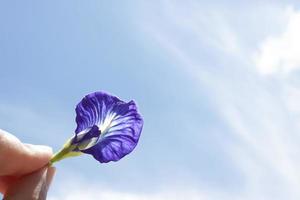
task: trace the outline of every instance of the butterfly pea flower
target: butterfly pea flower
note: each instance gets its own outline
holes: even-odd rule
[[[137,107],[134,101],[130,101],[127,103],[121,100],[117,97],[103,92],[97,92],[86,95],[76,107],[76,121],[77,125],[74,136],[70,138],[59,152],[54,155],[50,161],[51,164],[65,158],[85,154],[90,154],[101,163],[106,163],[112,161],[117,161],[133,151],[139,140],[143,125],[143,120],[141,116],[138,112]]]

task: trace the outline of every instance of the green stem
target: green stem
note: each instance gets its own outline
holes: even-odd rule
[[[81,155],[83,153],[79,152],[73,151],[76,147],[75,145],[71,145],[71,140],[69,140],[60,151],[54,154],[52,158],[51,158],[49,162],[49,166],[53,165],[53,163],[57,162],[65,158],[77,156]]]

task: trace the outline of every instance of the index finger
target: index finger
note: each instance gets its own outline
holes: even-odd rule
[[[16,176],[29,173],[41,168],[41,167],[46,165],[49,161],[52,155],[52,150],[50,147],[39,145],[24,144],[17,138],[11,134],[7,132],[0,129],[0,176],[11,175]]]

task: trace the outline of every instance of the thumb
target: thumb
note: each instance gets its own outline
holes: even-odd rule
[[[0,176],[15,176],[27,174],[37,170],[46,165],[49,161],[52,155],[52,150],[50,147],[38,145],[24,144],[17,138],[11,134],[0,129]]]
[[[4,200],[25,200],[23,199],[30,200],[45,200],[47,195],[47,192],[52,180],[55,173],[55,168],[53,167],[44,167],[44,168],[22,177],[9,187],[4,196]]]

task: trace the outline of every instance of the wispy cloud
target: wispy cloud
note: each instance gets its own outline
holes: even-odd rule
[[[230,7],[225,5],[209,10],[202,8],[203,4],[198,4],[192,1],[183,5],[169,1],[164,1],[160,14],[144,27],[148,32],[149,36],[156,39],[161,46],[169,55],[176,65],[182,66],[182,70],[194,77],[199,88],[205,87],[210,89],[211,100],[215,103],[220,115],[230,128],[232,142],[224,149],[225,153],[231,155],[243,177],[243,183],[237,192],[233,192],[229,195],[234,199],[300,199],[300,175],[298,171],[300,162],[298,156],[300,152],[297,121],[290,109],[299,110],[295,102],[300,101],[299,97],[289,85],[287,80],[270,79],[259,75],[262,73],[287,72],[300,66],[298,57],[299,47],[299,13],[287,6],[277,5],[274,13],[268,13],[270,19],[277,19],[279,15],[288,26],[277,27],[277,22],[266,24],[259,19],[264,19],[267,9],[270,5],[260,4],[254,15],[255,5],[250,11],[244,7],[239,7],[240,11],[232,11]],[[268,25],[271,30],[282,29],[283,35],[274,38],[274,32],[251,35],[251,30],[247,25],[253,28],[253,21],[257,24],[256,29]],[[222,189],[215,189],[215,194],[221,194],[226,191],[226,187]],[[284,96],[288,90],[292,100]],[[244,35],[240,29],[250,33]],[[249,44],[249,41],[256,41],[256,44]],[[252,54],[258,54],[254,61]],[[243,22],[243,26],[239,26],[239,20]],[[205,199],[215,199],[208,195]],[[239,14],[245,18],[239,19]],[[253,40],[246,39],[245,35]],[[296,91],[298,85],[294,85]],[[290,13],[288,18],[286,13]]]
[[[255,60],[259,71],[263,74],[271,74],[275,73],[284,74],[288,73],[300,67],[300,59],[299,55],[300,49],[300,37],[299,39],[300,31],[300,12],[295,11],[293,7],[288,7],[286,10],[287,22],[285,27],[280,34],[274,34],[269,36],[262,42],[258,51],[256,54]]]
[[[223,195],[211,193],[208,191],[204,191],[196,190],[192,188],[180,188],[172,187],[174,188],[163,189],[154,193],[146,193],[132,192],[116,191],[108,188],[103,185],[99,184],[95,184],[87,183],[83,182],[78,179],[74,179],[71,181],[65,182],[61,182],[60,190],[57,191],[55,195],[51,195],[48,199],[51,200],[80,200],[84,199],[115,200],[164,200],[168,199],[177,200],[187,199],[192,200],[200,200],[198,199],[212,200],[217,199],[230,200],[232,199],[224,194]]]

